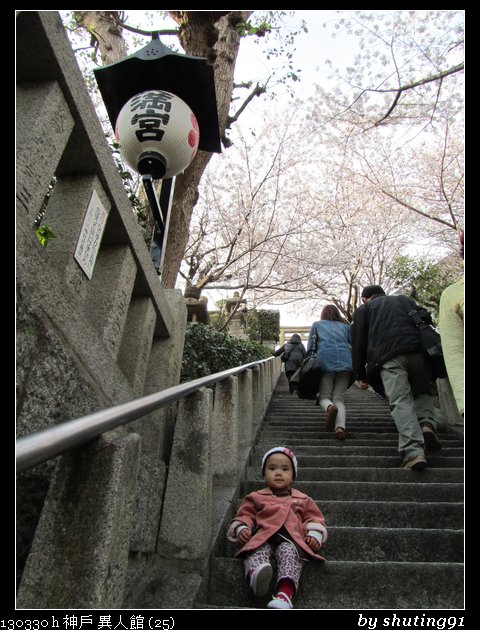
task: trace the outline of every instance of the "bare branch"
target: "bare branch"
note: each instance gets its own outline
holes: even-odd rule
[[[375,122],[374,126],[378,126],[382,124],[391,114],[397,105],[403,92],[402,90],[399,90],[396,95],[394,100],[388,111],[385,114],[379,121]]]
[[[429,214],[419,209],[414,207],[398,198],[381,187],[378,189],[385,195],[400,205],[424,217],[437,222],[455,230],[456,230],[456,222],[451,223],[440,218]]]
[[[454,214],[453,209],[447,194],[445,187],[445,183],[444,176],[446,168],[445,165],[445,160],[447,148],[448,140],[448,124],[447,126],[444,140],[443,151],[441,161],[441,173],[440,180],[442,195],[447,205],[451,217],[453,222],[454,228],[456,231],[458,228],[458,221]]]
[[[148,37],[152,37],[156,35],[163,36],[178,36],[179,32],[179,29],[175,29],[153,30],[149,31],[134,27],[127,24],[121,21],[121,27],[126,30],[133,33],[144,36]]]
[[[460,72],[464,69],[464,62],[449,69],[439,73],[411,83],[405,85],[398,88],[382,89],[365,89],[362,91],[367,92],[388,93],[391,92],[403,92],[438,80],[442,80],[446,77],[455,73]]]
[[[260,96],[266,92],[266,84],[262,86],[257,83],[255,87],[249,95],[245,100],[241,106],[233,116],[228,116],[226,128],[229,129],[233,123],[237,122],[239,117],[249,104],[256,96]],[[246,85],[241,86],[246,88]]]
[[[393,89],[367,89],[363,91],[363,93],[368,92],[385,93],[396,92],[396,95],[392,104],[389,109],[381,119],[374,124],[374,126],[379,126],[388,118],[396,107],[403,93],[414,88],[436,81],[440,81],[439,89],[437,93],[437,98],[436,102],[438,102],[439,94],[443,80],[446,77],[461,71],[465,68],[463,62],[445,71],[418,81],[407,84],[399,88]]]

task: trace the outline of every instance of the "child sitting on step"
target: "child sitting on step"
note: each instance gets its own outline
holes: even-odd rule
[[[271,558],[275,558],[277,569],[276,594],[266,607],[276,609],[292,609],[292,597],[298,589],[299,581],[304,562],[310,559],[325,560],[318,552],[327,539],[327,533],[324,516],[312,498],[293,488],[292,485],[297,475],[297,459],[292,451],[285,447],[273,447],[262,457],[262,474],[268,487],[248,494],[243,501],[227,532],[227,539],[242,545],[235,555],[244,558],[245,574],[248,583],[256,596],[266,595],[273,573]]]

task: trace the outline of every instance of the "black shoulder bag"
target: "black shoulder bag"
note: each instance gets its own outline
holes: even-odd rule
[[[447,373],[441,343],[441,337],[438,331],[432,326],[424,322],[417,310],[411,310],[408,314],[413,320],[419,330],[423,350],[428,359],[435,379],[440,378],[447,378]]]
[[[297,383],[298,387],[298,397],[302,399],[315,400],[317,395],[320,381],[322,374],[317,362],[317,351],[318,337],[315,333],[313,341],[312,347],[300,366],[290,379],[290,383]]]

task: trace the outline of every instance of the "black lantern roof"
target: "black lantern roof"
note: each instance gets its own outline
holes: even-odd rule
[[[196,116],[200,132],[199,149],[210,152],[221,152],[220,138],[213,68],[203,57],[196,57],[174,52],[157,39],[153,39],[150,43],[135,53],[116,63],[96,69],[94,73],[111,123],[114,130],[118,115],[124,104],[135,95],[150,90],[164,90],[172,93],[184,100]]]

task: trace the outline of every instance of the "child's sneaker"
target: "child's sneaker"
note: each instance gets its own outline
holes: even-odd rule
[[[273,572],[272,566],[269,564],[263,564],[254,571],[250,577],[250,586],[252,589],[255,596],[262,596],[266,594],[269,588]]]
[[[292,609],[293,607],[291,600],[284,592],[280,592],[267,604],[267,608],[274,609]]]

